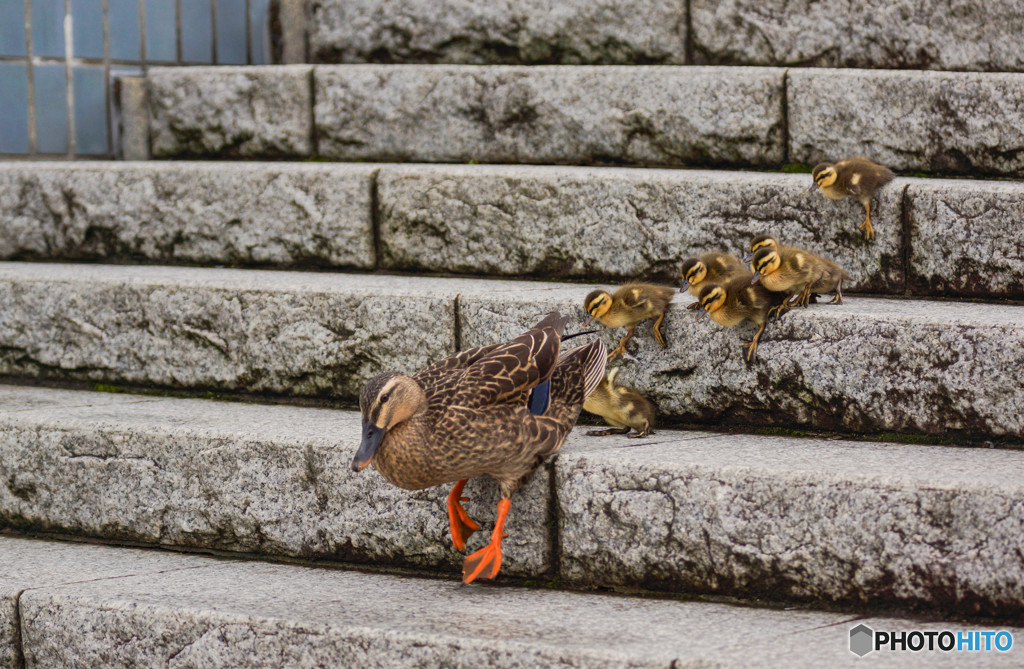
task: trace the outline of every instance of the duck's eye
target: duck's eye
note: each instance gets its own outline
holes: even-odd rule
[[[382,395],[381,393],[379,400],[380,404],[383,404],[387,402],[389,398],[389,394],[387,393],[383,393]]]

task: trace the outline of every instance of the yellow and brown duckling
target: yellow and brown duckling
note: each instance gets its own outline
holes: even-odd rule
[[[755,272],[753,283],[761,282],[769,291],[786,293],[788,297],[776,310],[772,315],[777,315],[795,305],[807,306],[815,294],[835,292],[835,296],[830,304],[842,304],[842,286],[851,280],[850,276],[833,261],[796,247],[764,247],[759,249],[752,259],[752,268]]]
[[[586,397],[595,389],[604,377],[607,350],[600,340],[565,352],[560,348],[567,319],[553,312],[525,333],[508,342],[471,349],[443,359],[410,376],[390,371],[371,379],[363,388],[359,401],[363,424],[361,443],[351,465],[356,472],[371,464],[392,484],[412,491],[455,481],[447,503],[452,539],[456,549],[465,550],[465,540],[479,527],[460,504],[462,491],[469,478],[488,474],[497,481],[501,498],[490,543],[464,560],[463,579],[467,584],[479,577],[495,578],[502,561],[501,544],[512,493],[530,478],[545,457],[557,451],[574,426]]]
[[[834,163],[820,163],[813,168],[812,175],[814,182],[811,189],[819,188],[826,197],[833,200],[840,200],[854,195],[866,209],[866,218],[858,228],[864,230],[866,240],[874,239],[874,231],[870,219],[871,201],[876,192],[895,177],[888,168],[877,164],[865,157],[855,157]]]
[[[743,263],[751,263],[754,253],[763,248],[768,248],[777,250],[781,252],[789,249],[790,247],[781,245],[775,237],[770,234],[759,234],[751,240],[748,254],[744,256]]]
[[[748,363],[756,360],[758,341],[763,332],[771,310],[780,304],[781,294],[773,294],[760,285],[751,285],[753,274],[746,273],[737,275],[722,284],[709,284],[702,289],[699,299],[703,311],[698,313],[698,319],[706,312],[715,322],[726,327],[732,327],[749,320],[760,327],[751,341],[743,345]]]
[[[627,333],[609,355],[609,362],[626,353],[625,343],[633,336],[637,324],[646,319],[656,318],[653,328],[654,335],[658,343],[663,347],[667,346],[660,329],[668,307],[676,292],[674,288],[642,283],[631,283],[623,286],[613,293],[603,290],[596,290],[587,295],[584,302],[585,311],[590,315],[587,325],[596,319],[603,325],[610,328],[628,327]]]
[[[595,391],[586,398],[583,405],[584,410],[602,417],[611,427],[603,430],[592,430],[586,433],[591,436],[604,436],[616,434],[626,434],[632,438],[644,437],[653,434],[655,411],[653,405],[633,388],[616,384],[616,377],[621,368],[617,367],[608,370],[606,375]],[[636,434],[629,434],[631,430],[636,430]]]
[[[812,260],[813,255],[800,249],[788,248],[782,251],[772,248],[760,248],[752,257],[751,268],[754,272],[751,283],[763,285],[769,292],[785,294],[785,299],[768,314],[776,316],[795,305],[806,306],[809,300],[808,286],[815,281],[819,274]]]
[[[681,267],[681,273],[683,280],[680,292],[688,291],[696,298],[705,283],[720,283],[735,274],[745,272],[746,268],[741,260],[727,253],[711,252],[700,256],[688,258]],[[699,308],[700,302],[694,302],[687,309],[694,309]]]

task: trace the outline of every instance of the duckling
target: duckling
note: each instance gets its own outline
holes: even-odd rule
[[[643,437],[654,433],[653,428],[655,414],[653,406],[633,388],[617,385],[615,380],[621,368],[617,367],[609,370],[595,391],[585,399],[583,406],[584,410],[602,417],[612,427],[604,430],[591,430],[586,433],[591,436],[605,436],[615,434],[626,434],[631,438]],[[631,429],[636,430],[636,434],[629,434]]]
[[[704,311],[698,313],[699,320],[705,312],[717,323],[726,327],[736,326],[747,319],[758,325],[759,329],[751,341],[743,345],[748,363],[756,360],[758,341],[765,328],[769,313],[779,302],[780,296],[771,293],[762,286],[750,284],[754,274],[746,273],[737,275],[723,284],[709,284],[702,289],[699,300]]]
[[[893,173],[887,168],[877,164],[864,157],[855,157],[834,163],[820,163],[813,168],[812,175],[814,182],[810,189],[820,188],[823,195],[832,200],[840,200],[852,195],[857,197],[866,210],[866,219],[858,228],[864,230],[866,240],[874,239],[874,231],[870,219],[871,201],[876,192],[894,178]]]
[[[466,584],[480,577],[494,579],[502,562],[501,544],[512,493],[530,478],[545,458],[558,450],[574,426],[586,397],[595,390],[604,376],[607,352],[601,340],[567,351],[560,350],[567,318],[553,312],[525,333],[508,342],[470,349],[443,359],[410,376],[391,371],[369,380],[361,391],[362,440],[352,462],[352,469],[359,472],[370,464],[389,482],[404,489],[416,490],[449,482],[456,482],[446,502],[454,547],[465,551],[465,541],[478,527],[459,502],[468,478],[488,474],[498,482],[500,497],[496,522],[488,545],[464,559],[463,580]]]
[[[781,252],[789,249],[790,247],[781,245],[775,237],[770,234],[760,234],[752,238],[750,245],[748,254],[743,257],[742,263],[750,263],[755,253],[762,248],[772,248]]]
[[[637,324],[645,319],[657,317],[653,327],[654,337],[663,348],[667,346],[660,329],[668,307],[676,292],[674,288],[641,283],[631,283],[623,286],[612,294],[604,290],[596,290],[588,294],[584,302],[585,311],[592,317],[585,324],[589,325],[595,318],[608,328],[628,327],[627,333],[609,355],[609,362],[626,353],[625,343],[633,336]]]
[[[852,280],[850,275],[837,264],[831,260],[811,254],[811,263],[816,279],[806,289],[809,295],[834,292],[835,296],[828,304],[843,304],[842,293],[842,286]]]
[[[809,300],[808,286],[819,277],[818,267],[812,263],[812,254],[801,249],[789,248],[784,251],[779,251],[772,248],[762,247],[753,256],[751,266],[754,272],[751,284],[760,283],[768,290],[774,293],[783,293],[787,297],[768,314],[776,317],[794,305],[805,306]]]
[[[683,264],[681,270],[683,281],[680,292],[689,291],[694,297],[698,296],[703,283],[707,282],[718,283],[736,273],[747,271],[740,260],[730,254],[717,252],[710,252],[697,257],[688,258]],[[694,302],[686,308],[691,309],[696,309],[700,307],[700,302]]]

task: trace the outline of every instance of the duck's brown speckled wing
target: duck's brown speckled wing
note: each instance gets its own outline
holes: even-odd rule
[[[525,403],[527,392],[552,374],[560,351],[561,329],[545,323],[546,319],[542,323],[508,343],[500,345],[486,355],[481,357],[460,373],[450,404],[470,408],[484,407],[507,402],[516,404]]]
[[[461,372],[482,358],[493,352],[505,344],[493,344],[465,350],[436,362],[413,375],[413,379],[421,386],[426,396],[428,406],[435,405],[438,399],[453,393],[462,376]]]

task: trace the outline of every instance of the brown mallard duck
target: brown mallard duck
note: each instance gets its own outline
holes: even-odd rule
[[[870,219],[871,201],[876,192],[895,177],[888,168],[877,164],[865,157],[854,157],[834,163],[821,163],[815,166],[812,171],[813,184],[811,190],[820,189],[823,195],[832,200],[840,200],[852,195],[856,197],[866,209],[866,219],[858,228],[864,231],[866,241],[875,237]]]
[[[584,308],[591,318],[585,323],[589,325],[595,318],[605,326],[611,328],[628,327],[627,333],[609,355],[609,362],[626,353],[625,345],[633,335],[637,324],[646,319],[656,317],[653,327],[653,332],[658,343],[663,347],[667,346],[660,329],[668,307],[676,292],[674,288],[642,283],[631,283],[623,286],[613,293],[599,289],[588,294],[584,302]]]
[[[584,400],[583,409],[603,418],[611,427],[601,430],[591,430],[586,433],[590,436],[606,436],[616,434],[626,434],[632,438],[644,437],[653,434],[655,411],[651,403],[633,388],[616,384],[616,377],[621,368],[616,367],[607,371],[606,376],[594,391]],[[636,430],[636,434],[629,434],[631,430]]]
[[[585,399],[603,379],[607,352],[599,340],[563,353],[560,348],[567,319],[554,311],[525,333],[508,342],[471,349],[443,359],[410,376],[391,371],[377,376],[366,383],[359,398],[363,424],[362,440],[351,466],[356,472],[371,464],[392,484],[412,491],[455,481],[447,502],[453,545],[465,551],[465,540],[479,527],[460,504],[467,479],[486,474],[497,480],[501,497],[490,543],[464,559],[463,579],[467,584],[478,577],[495,578],[502,561],[501,543],[512,493],[529,479],[545,457],[557,451],[574,426]]]

